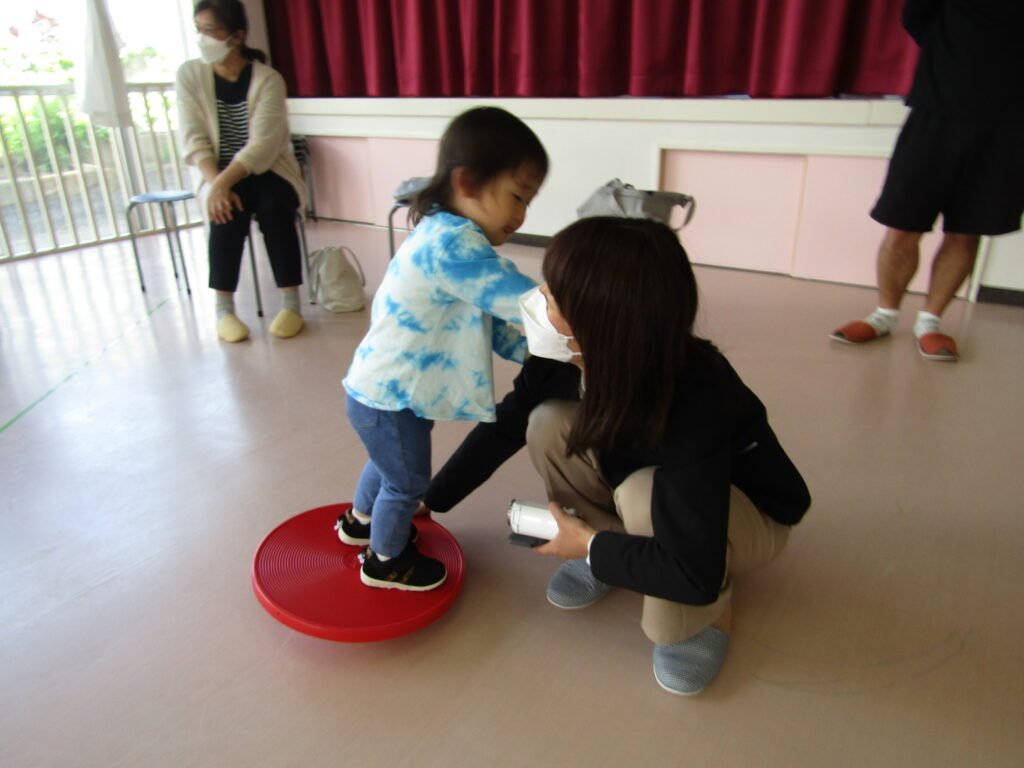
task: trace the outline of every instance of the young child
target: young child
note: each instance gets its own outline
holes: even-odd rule
[[[372,587],[424,591],[438,587],[446,577],[444,564],[417,551],[412,519],[431,477],[431,429],[435,419],[495,420],[491,350],[507,359],[522,362],[527,348],[524,337],[507,323],[521,324],[518,298],[536,284],[493,250],[523,224],[528,206],[544,180],[548,167],[547,153],[534,133],[516,117],[499,108],[482,106],[455,117],[442,136],[435,174],[411,207],[415,229],[396,254],[373,301],[370,328],[357,349],[345,381],[348,419],[367,449],[369,459],[358,482],[352,508],[336,522],[339,539],[351,545],[369,545],[361,571],[361,582]]]

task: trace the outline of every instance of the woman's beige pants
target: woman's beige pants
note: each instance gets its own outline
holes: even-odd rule
[[[603,477],[594,455],[566,457],[567,438],[580,404],[552,399],[535,408],[528,419],[527,444],[531,459],[544,481],[549,500],[574,509],[588,524],[598,530],[624,531],[632,535],[652,536],[651,501],[655,467],[643,468],[630,475],[613,490]],[[691,637],[716,621],[730,605],[732,590],[731,577],[754,569],[774,559],[786,544],[790,530],[761,513],[739,489],[731,487],[726,574],[717,600],[709,605],[688,605],[645,595],[643,603],[642,630],[657,645],[673,644]]]

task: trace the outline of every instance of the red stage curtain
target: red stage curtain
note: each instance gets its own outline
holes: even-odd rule
[[[893,0],[264,0],[273,62],[287,80],[291,96],[352,97],[450,97],[473,96],[551,97],[692,97],[740,94],[763,98],[904,94],[908,91],[919,51],[900,25],[902,4]]]

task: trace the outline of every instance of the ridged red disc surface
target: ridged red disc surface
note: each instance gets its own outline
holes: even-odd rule
[[[418,517],[413,521],[419,532],[417,548],[423,553],[441,561],[447,569],[447,580],[435,590],[420,592],[370,588],[361,583],[359,576],[361,548],[342,544],[334,529],[335,520],[352,504],[336,504],[313,509],[290,518],[272,531],[257,550],[252,567],[252,586],[259,601],[273,617],[295,630],[324,639],[347,642],[379,641],[411,633],[433,622],[449,608],[461,590],[464,574],[463,553],[454,537],[444,528],[430,518]]]

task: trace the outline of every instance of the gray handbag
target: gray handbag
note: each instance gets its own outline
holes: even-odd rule
[[[691,196],[675,192],[640,190],[617,179],[613,179],[593,192],[590,196],[577,210],[578,219],[597,216],[613,216],[652,219],[671,226],[671,218],[675,208],[680,206],[686,212],[685,219],[678,229],[688,224],[695,213],[695,200]]]

